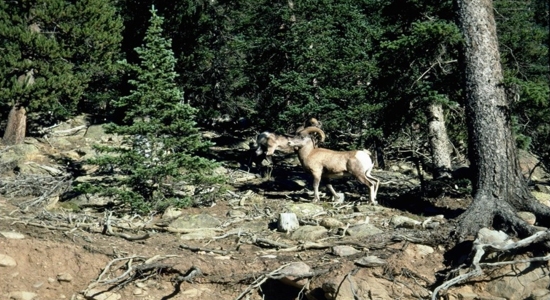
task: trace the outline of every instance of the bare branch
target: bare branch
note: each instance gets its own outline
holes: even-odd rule
[[[434,289],[431,300],[437,300],[437,295],[441,290],[445,290],[454,285],[465,281],[473,277],[483,275],[482,266],[497,266],[514,264],[526,262],[545,261],[550,261],[550,255],[542,257],[537,257],[529,259],[516,260],[507,262],[489,263],[479,263],[487,249],[491,252],[502,252],[522,248],[535,243],[550,240],[550,230],[545,231],[540,231],[526,238],[514,243],[506,244],[483,244],[476,240],[474,244],[474,256],[472,262],[473,270],[465,274],[456,277],[443,283],[443,284]]]

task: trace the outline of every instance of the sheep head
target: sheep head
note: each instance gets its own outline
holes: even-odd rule
[[[310,126],[314,126],[320,128],[322,127],[322,123],[315,118],[311,118],[309,121]]]

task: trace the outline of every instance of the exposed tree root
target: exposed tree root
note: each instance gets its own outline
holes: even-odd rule
[[[507,265],[527,262],[550,261],[550,255],[542,257],[533,257],[535,258],[517,260],[492,263],[482,263],[480,262],[486,251],[495,252],[499,252],[508,251],[525,247],[532,244],[550,240],[550,230],[540,231],[528,237],[511,244],[483,244],[477,238],[474,244],[473,252],[474,252],[472,263],[473,269],[467,273],[456,277],[443,283],[443,284],[434,289],[431,299],[436,300],[439,292],[459,283],[464,282],[470,278],[482,275],[483,274],[482,267],[497,266]]]

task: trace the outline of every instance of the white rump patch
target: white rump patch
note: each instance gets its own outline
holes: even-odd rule
[[[362,151],[358,151],[355,156],[361,163],[365,168],[372,168],[374,164],[369,154],[371,152],[364,150]]]

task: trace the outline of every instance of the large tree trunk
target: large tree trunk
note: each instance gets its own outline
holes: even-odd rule
[[[17,104],[12,107],[9,114],[6,129],[2,141],[4,145],[14,145],[22,143],[25,137],[26,131],[26,111],[24,107],[18,104]]]
[[[469,235],[475,235],[480,228],[493,225],[514,231],[521,236],[532,234],[535,230],[517,217],[516,211],[530,211],[536,214],[539,225],[550,225],[550,209],[535,200],[528,190],[526,181],[522,175],[516,154],[516,147],[510,124],[510,110],[505,94],[493,9],[492,0],[458,0],[458,11],[463,34],[465,38],[464,60],[467,100],[466,109],[469,137],[469,152],[471,167],[474,173],[473,184],[473,204],[461,215],[457,234],[462,239]]]
[[[432,103],[428,108],[428,116],[429,124],[428,128],[429,134],[429,139],[432,152],[432,162],[434,166],[433,177],[437,179],[442,178],[451,178],[451,149],[449,140],[446,129],[442,105],[438,103]]]

